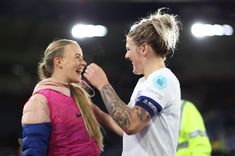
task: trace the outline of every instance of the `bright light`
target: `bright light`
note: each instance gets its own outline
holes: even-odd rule
[[[78,24],[74,26],[73,27],[71,32],[73,37],[78,38],[96,37],[102,37],[106,35],[107,33],[107,28],[105,26],[99,25],[88,25],[82,24]]]
[[[224,34],[224,31],[222,26],[217,24],[216,23],[213,27],[214,35],[221,36],[225,35]]]
[[[191,30],[192,34],[196,37],[204,37],[204,35],[203,24],[199,23],[195,23],[197,24],[193,24],[191,28]]]
[[[226,25],[213,24],[215,25],[208,24],[196,23],[192,25],[191,30],[191,31],[194,36],[199,38],[207,36],[221,36],[225,35],[230,36],[233,34],[233,30],[232,26],[225,24]]]
[[[224,34],[230,36],[233,34],[233,30],[232,26],[226,24],[224,25],[223,26],[224,30]]]

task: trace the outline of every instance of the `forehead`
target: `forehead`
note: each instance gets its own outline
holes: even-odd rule
[[[79,55],[83,56],[83,53],[81,47],[77,44],[69,44],[65,46],[64,51],[64,55]]]
[[[127,47],[131,46],[135,46],[133,41],[132,38],[128,37],[126,37],[126,46],[129,46]]]

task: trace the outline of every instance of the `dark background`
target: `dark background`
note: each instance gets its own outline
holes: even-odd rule
[[[0,68],[1,66],[0,78],[0,156],[3,156],[17,153],[18,144],[17,139],[21,137],[21,118],[23,105],[31,94],[34,87],[38,80],[37,73],[37,66],[44,50],[49,43],[55,39],[60,38],[67,38],[77,40],[81,46],[86,59],[88,63],[95,62],[102,66],[106,72],[111,83],[121,98],[127,103],[138,78],[132,74],[132,68],[130,63],[124,59],[125,51],[125,35],[133,23],[137,20],[155,11],[161,7],[169,7],[173,13],[178,14],[183,24],[183,29],[181,33],[180,42],[173,57],[169,57],[166,63],[169,68],[174,72],[181,82],[182,93],[182,97],[193,101],[201,113],[204,119],[210,140],[213,146],[213,156],[234,155],[235,145],[235,94],[234,90],[235,84],[235,32],[232,36],[212,37],[208,37],[201,39],[194,38],[190,32],[191,24],[199,20],[206,23],[217,24],[230,24],[235,30],[235,0],[138,0],[56,0],[20,0],[16,1],[8,0],[2,0],[0,4]],[[70,30],[75,23],[82,22],[93,24],[100,24],[108,27],[108,33],[106,37],[80,40],[74,39],[71,35]],[[102,155],[119,155],[121,148],[121,138],[117,136],[105,127],[105,141],[106,149]],[[104,111],[106,109],[101,101],[98,91],[93,99]]]

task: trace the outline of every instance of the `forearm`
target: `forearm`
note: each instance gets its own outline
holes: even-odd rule
[[[143,128],[145,125],[150,119],[149,115],[143,109],[139,107],[135,107],[132,109],[127,106],[118,96],[110,84],[105,84],[100,90],[101,95],[104,103],[109,113],[113,119],[126,133],[131,134],[136,132]]]
[[[84,75],[90,83],[100,91],[103,101],[109,113],[113,119],[127,134],[131,134],[135,133],[139,131],[149,122],[150,118],[150,116],[148,112],[144,110],[144,108],[138,106],[134,106],[132,109],[127,106],[118,96],[112,87],[109,83],[107,78],[103,70],[97,65],[93,63],[86,68]]]
[[[100,90],[101,95],[104,103],[109,113],[116,123],[124,130],[128,129],[130,127],[130,123],[131,117],[130,115],[131,109],[128,107],[126,105],[118,96],[110,84],[106,84],[108,85],[104,85]]]
[[[112,130],[114,132],[120,136],[123,136],[123,131],[121,127],[120,129],[120,127],[112,118],[109,114],[105,113],[105,117],[102,122],[102,123]]]
[[[94,104],[92,104],[92,107],[96,117],[100,124],[102,124],[106,126],[112,130],[114,132],[120,136],[123,136],[123,131],[112,118],[109,114],[103,111],[98,107]]]

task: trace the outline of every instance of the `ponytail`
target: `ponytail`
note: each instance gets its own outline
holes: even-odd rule
[[[38,67],[38,71],[39,77],[41,80],[47,78],[49,78],[51,75],[48,71],[46,67],[46,64],[44,63],[40,63]]]
[[[71,94],[75,101],[80,111],[82,116],[87,130],[90,136],[95,139],[96,142],[99,146],[102,151],[103,149],[103,137],[101,133],[101,127],[99,123],[96,119],[92,109],[91,106],[91,101],[87,93],[80,87],[74,84],[71,84],[70,88],[71,90]]]

